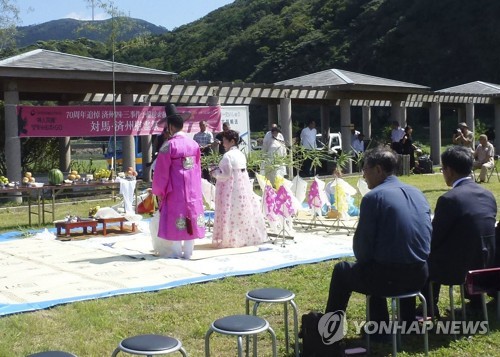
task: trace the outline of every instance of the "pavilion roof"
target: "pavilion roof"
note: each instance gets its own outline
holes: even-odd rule
[[[360,90],[370,90],[374,91],[378,89],[389,90],[397,92],[413,92],[430,91],[430,87],[384,78],[364,74],[338,69],[329,69],[322,71],[274,83],[280,85],[304,86],[322,88],[327,87],[331,89]]]
[[[92,75],[87,79],[94,79],[98,76],[106,76],[105,80],[109,80],[109,74],[113,71],[118,75],[126,75],[138,77],[143,81],[149,77],[149,82],[165,82],[165,78],[171,80],[176,73],[104,60],[69,54],[41,49],[37,49],[12,57],[0,60],[0,76],[5,77],[67,79],[67,74],[85,73]]]
[[[500,85],[481,81],[475,81],[447,88],[436,91],[436,93],[462,94],[463,95],[476,95],[495,96],[500,95]]]

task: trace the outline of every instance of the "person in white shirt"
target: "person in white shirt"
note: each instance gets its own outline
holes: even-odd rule
[[[364,141],[364,134],[360,133],[359,133],[353,141],[351,145],[353,152],[354,159],[357,164],[358,170],[361,171],[361,168],[362,164],[360,161],[360,157],[365,150]]]
[[[401,141],[406,133],[405,132],[403,128],[402,129],[398,121],[393,121],[392,123],[391,138],[391,148],[398,154],[402,154],[402,146]]]
[[[356,137],[354,141],[352,143],[352,148],[355,152],[357,156],[358,155],[363,152],[364,152],[365,148],[364,147],[364,134],[360,133],[356,136]]]
[[[315,121],[311,119],[306,127],[302,130],[300,138],[301,144],[305,149],[310,150],[317,150],[316,137],[317,133]],[[309,177],[314,176],[314,171],[312,167],[312,159],[306,159],[303,164],[302,169],[303,176]]]
[[[356,131],[354,124],[352,124],[350,125],[351,129],[351,145],[355,142],[357,138],[360,133],[357,129]]]
[[[284,138],[282,134],[279,129],[278,125],[276,124],[272,124],[271,129],[265,135],[263,141],[262,147],[262,151],[267,153],[274,140],[272,132],[274,128],[278,130],[278,134],[275,138],[284,142]]]
[[[314,150],[317,148],[316,141],[317,130],[316,129],[316,124],[314,120],[310,120],[308,123],[307,127],[306,127],[302,130],[300,140],[301,138],[301,145],[307,149]]]

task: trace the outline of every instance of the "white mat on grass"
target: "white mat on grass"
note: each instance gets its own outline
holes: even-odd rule
[[[151,240],[146,222],[139,222],[140,233],[105,237],[101,236],[83,240],[61,241],[44,237],[7,240],[0,244],[0,315],[35,310],[70,302],[131,293],[158,290],[230,276],[253,274],[295,265],[315,262],[347,256],[352,256],[352,236],[347,236],[342,231],[326,235],[323,229],[312,232],[297,232],[294,240],[287,240],[286,245],[268,243],[255,247],[216,249],[210,248],[210,237],[196,241],[195,250],[191,260],[159,258],[153,255]]]

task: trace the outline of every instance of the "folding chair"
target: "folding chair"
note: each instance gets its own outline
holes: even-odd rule
[[[487,177],[486,181],[489,182],[491,177],[495,171],[498,180],[500,183],[500,178],[499,173],[497,168],[497,164],[499,157],[499,155],[494,155],[494,164],[491,169],[488,170]]]
[[[484,321],[488,323],[487,327],[489,332],[488,312],[486,304],[486,294],[496,294],[497,308],[497,319],[500,318],[500,268],[492,268],[469,271],[467,274],[465,284],[467,290],[470,295],[481,295],[482,308]]]

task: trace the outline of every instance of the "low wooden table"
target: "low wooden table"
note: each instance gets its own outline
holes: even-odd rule
[[[118,217],[116,218],[99,218],[98,217],[97,222],[102,224],[103,228],[103,235],[106,236],[107,234],[107,224],[112,223],[120,223],[120,231],[123,233],[124,229],[123,223],[127,221],[124,217]],[[136,224],[132,222],[132,232],[136,232]]]
[[[98,221],[96,220],[83,220],[74,222],[68,221],[58,221],[54,222],[57,230],[57,236],[60,236],[62,228],[66,229],[65,230],[65,235],[66,237],[70,237],[71,231],[71,229],[78,228],[82,228],[84,234],[87,234],[87,229],[89,226],[92,230],[92,234],[96,234],[96,230]]]

